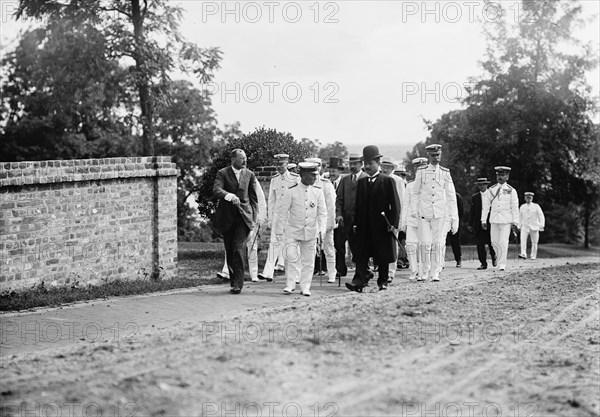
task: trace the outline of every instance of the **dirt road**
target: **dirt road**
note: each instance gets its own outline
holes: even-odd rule
[[[170,328],[159,330],[146,329],[135,338],[66,345],[2,358],[2,415],[34,416],[75,415],[134,416],[148,415],[265,416],[397,416],[597,416],[600,412],[600,334],[598,264],[564,265],[504,273],[451,272],[441,283],[399,283],[386,292],[334,293],[289,302],[273,308],[262,308],[227,316],[221,320],[173,324]]]

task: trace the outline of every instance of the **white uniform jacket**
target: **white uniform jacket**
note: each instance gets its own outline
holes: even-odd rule
[[[521,206],[519,212],[519,223],[522,228],[524,227],[534,231],[538,231],[542,228],[545,228],[545,217],[541,208],[537,203],[532,203],[528,204],[526,203]]]
[[[329,179],[318,178],[315,182],[314,186],[316,186],[322,189],[324,195],[327,211],[327,230],[333,229],[335,227],[336,207],[336,192],[334,186]]]
[[[402,229],[403,226],[410,227],[418,227],[419,223],[418,218],[412,215],[412,204],[411,206],[412,198],[412,190],[414,182],[415,181],[411,181],[406,185],[404,202],[406,204],[401,211],[401,221],[400,225]]]
[[[449,169],[436,165],[429,164],[428,166],[417,169],[412,190],[411,203],[412,206],[411,213],[426,219],[449,217],[454,218],[458,217],[455,189]]]
[[[293,185],[299,182],[299,175],[287,171],[282,175],[278,173],[271,178],[270,185],[268,203],[268,207],[267,218],[269,222],[273,222],[273,216],[275,213],[277,203],[282,197],[285,191]]]
[[[327,222],[327,209],[324,195],[322,189],[317,186],[306,186],[300,182],[286,190],[276,210],[276,218],[274,227],[276,235],[282,235],[285,229],[286,238],[298,240],[309,240],[318,238],[319,231],[323,235],[325,234]]]
[[[403,178],[395,174],[391,174],[390,177],[395,180],[397,193],[399,198],[400,206],[399,206],[401,211],[400,214],[400,219],[402,216],[402,211],[406,211],[405,202],[406,187]]]
[[[481,223],[486,223],[488,212],[490,213],[490,223],[503,224],[510,224],[512,223],[519,224],[519,211],[517,191],[507,183],[501,185],[497,183],[484,192],[482,196],[482,204]]]

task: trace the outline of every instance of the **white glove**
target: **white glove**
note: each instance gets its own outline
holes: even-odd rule
[[[452,234],[456,234],[458,232],[459,224],[458,218],[452,218],[451,221],[451,230]]]

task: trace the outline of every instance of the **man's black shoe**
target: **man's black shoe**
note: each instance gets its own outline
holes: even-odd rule
[[[238,287],[235,287],[231,288],[230,292],[233,294],[239,294],[241,293],[241,289]]]
[[[361,287],[357,285],[353,285],[349,283],[345,283],[345,285],[350,291],[361,292],[362,292],[362,287]]]
[[[383,285],[379,286],[379,291],[387,290],[387,286],[386,285]]]
[[[476,269],[479,270],[483,270],[487,269],[487,265],[483,266],[485,265],[482,265]]]

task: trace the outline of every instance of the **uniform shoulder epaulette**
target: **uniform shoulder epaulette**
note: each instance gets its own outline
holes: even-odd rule
[[[414,183],[414,178],[410,180],[406,183],[408,184],[412,183],[413,181]]]
[[[441,170],[449,172],[450,170],[447,168],[440,166],[440,168]]]
[[[278,173],[277,173],[273,175],[272,174],[271,179],[273,179],[277,177],[281,175]]]
[[[420,170],[426,169],[427,167],[427,165],[423,165],[425,166],[421,166],[417,168],[417,171]]]
[[[322,178],[321,181],[326,182],[327,182],[331,183],[330,179],[326,178]]]
[[[293,188],[299,185],[298,184],[298,183],[297,183],[289,187],[287,188],[289,189]]]
[[[507,187],[511,189],[515,189],[507,183],[506,182]]]
[[[314,188],[321,189],[321,187],[317,185],[313,185]]]
[[[300,175],[298,174],[293,172],[289,172],[290,175],[293,176],[297,177]]]

